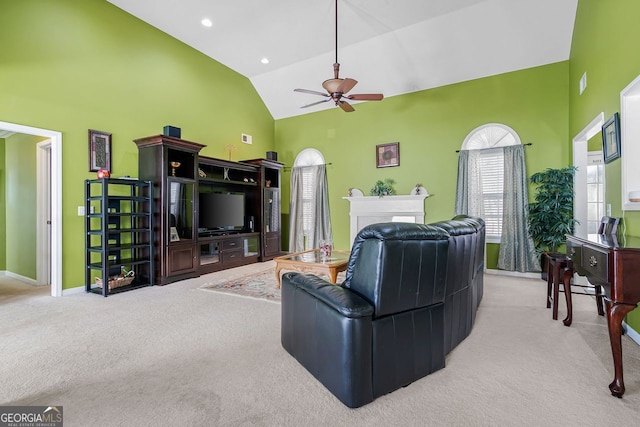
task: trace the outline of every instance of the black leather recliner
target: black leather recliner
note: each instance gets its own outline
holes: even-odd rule
[[[349,407],[358,407],[444,367],[446,354],[469,334],[475,318],[475,311],[482,297],[482,274],[484,267],[484,223],[481,219],[463,216],[435,224],[384,223],[371,225],[361,230],[354,241],[344,283],[334,286],[320,277],[287,272],[282,279],[282,314],[281,339],[283,347],[340,400]]]

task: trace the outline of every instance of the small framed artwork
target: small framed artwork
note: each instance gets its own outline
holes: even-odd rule
[[[170,241],[172,242],[176,241],[180,241],[180,238],[176,227],[170,227]]]
[[[95,172],[101,170],[111,171],[111,138],[112,134],[104,132],[89,129],[89,172]]]
[[[376,168],[399,166],[399,141],[394,143],[380,144],[376,145]]]
[[[616,112],[602,127],[603,151],[604,162],[609,163],[617,158],[621,157],[621,145],[619,113]]]

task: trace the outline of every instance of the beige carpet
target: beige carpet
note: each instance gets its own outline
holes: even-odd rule
[[[0,405],[63,405],[66,426],[325,426],[557,426],[636,425],[640,417],[640,347],[624,336],[623,345],[627,392],[622,400],[610,396],[607,386],[612,378],[612,365],[605,320],[597,315],[591,297],[575,297],[574,323],[569,329],[551,318],[551,312],[544,307],[545,289],[543,281],[487,275],[484,296],[472,334],[448,356],[444,369],[358,409],[347,409],[283,350],[280,344],[280,304],[198,290],[203,284],[215,280],[214,274],[166,286],[144,288],[108,297],[81,293],[54,299],[42,291],[3,299],[6,278],[0,278],[0,348],[2,352]],[[244,268],[222,273],[228,276],[246,275],[251,269]],[[267,262],[250,268],[273,268]]]

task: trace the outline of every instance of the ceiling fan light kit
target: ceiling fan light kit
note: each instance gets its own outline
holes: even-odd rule
[[[367,101],[378,101],[383,99],[383,94],[359,94],[345,95],[357,84],[356,80],[348,78],[343,79],[339,77],[339,71],[340,65],[338,62],[338,15],[337,6],[338,0],[335,0],[335,63],[333,64],[334,72],[334,78],[326,80],[322,83],[322,87],[327,91],[327,94],[321,92],[304,89],[294,89],[294,91],[299,92],[322,96],[326,99],[302,106],[301,108],[305,108],[323,103],[331,100],[345,112],[351,112],[355,111],[353,107],[343,99]]]

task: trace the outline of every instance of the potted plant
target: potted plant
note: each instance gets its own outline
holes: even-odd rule
[[[574,194],[573,185],[576,167],[571,166],[559,169],[548,168],[544,171],[533,174],[530,178],[530,182],[537,186],[534,202],[529,204],[528,221],[530,235],[534,242],[537,251],[541,254],[545,252],[557,253],[559,247],[565,244],[566,239],[565,235],[573,233],[576,222],[574,218],[573,209]],[[542,273],[543,279],[546,275],[545,257],[541,258]]]
[[[370,196],[377,196],[382,197],[388,195],[392,195],[396,193],[392,185],[396,182],[392,179],[388,178],[383,181],[378,180],[370,191]]]

